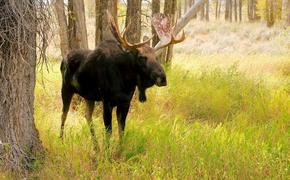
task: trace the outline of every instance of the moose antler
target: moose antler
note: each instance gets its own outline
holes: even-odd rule
[[[185,34],[183,30],[182,36],[178,39],[174,36],[172,31],[171,24],[169,19],[166,15],[159,13],[157,14],[155,14],[152,19],[152,24],[160,40],[160,42],[154,47],[155,51],[156,51],[167,46],[171,44],[176,44],[181,42],[185,40]]]
[[[129,28],[130,22],[129,23],[127,27],[125,29],[122,36],[117,25],[116,24],[114,19],[112,15],[107,11],[108,18],[109,22],[109,27],[113,35],[116,39],[124,48],[131,49],[135,49],[143,46],[149,42],[153,37],[150,38],[143,42],[139,43],[132,44],[128,42],[127,37],[126,39],[126,34]]]

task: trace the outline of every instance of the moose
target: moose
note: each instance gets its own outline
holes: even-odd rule
[[[112,109],[116,107],[119,135],[121,140],[125,127],[126,119],[130,105],[136,86],[139,91],[139,102],[146,102],[146,89],[154,85],[166,87],[167,83],[165,71],[156,58],[156,51],[171,44],[181,43],[185,38],[184,31],[182,37],[178,39],[173,36],[171,31],[164,31],[158,22],[164,20],[161,15],[157,19],[154,26],[160,39],[160,43],[153,48],[148,45],[151,38],[139,43],[132,44],[127,41],[126,34],[128,30],[128,25],[125,29],[122,35],[112,16],[108,12],[108,17],[109,27],[115,39],[102,41],[95,50],[88,50],[80,49],[69,52],[67,56],[61,63],[62,84],[61,93],[63,105],[61,120],[60,138],[63,138],[64,126],[73,94],[78,94],[85,99],[86,105],[86,119],[89,126],[95,150],[99,150],[94,129],[92,122],[92,116],[95,101],[101,101],[103,106],[103,120],[106,131],[109,135],[112,133]]]

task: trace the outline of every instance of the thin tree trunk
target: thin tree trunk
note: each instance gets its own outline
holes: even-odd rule
[[[54,4],[53,4],[59,27],[60,45],[62,57],[65,58],[70,48],[69,47],[68,35],[67,18],[65,14],[64,5],[64,4],[63,0],[56,0]]]
[[[290,26],[290,0],[288,0],[287,3],[287,20],[286,21],[289,26]]]
[[[220,19],[221,10],[222,2],[219,3],[218,12],[218,18]]]
[[[233,5],[232,0],[229,0],[229,17],[230,15],[229,19],[230,17],[230,22],[232,22],[232,13],[233,15],[232,7],[232,3]]]
[[[205,7],[206,17],[206,21],[209,21],[209,0],[207,0],[207,2],[205,6],[207,7]]]
[[[229,1],[231,0],[226,0],[225,5],[225,20],[228,21],[229,19]]]
[[[238,20],[238,16],[237,7],[237,0],[234,0],[234,10],[235,22],[239,21]]]
[[[165,14],[168,14],[170,18],[172,26],[175,22],[176,16],[176,8],[177,0],[166,0],[165,2],[165,8],[164,10]],[[173,45],[169,45],[167,48],[166,61],[165,59],[166,65],[171,66],[172,62],[173,52]],[[168,10],[166,7],[169,7]]]
[[[127,8],[126,21],[126,25],[127,27],[130,21],[131,25],[129,27],[127,35],[128,41],[132,43],[140,42],[141,36],[141,0],[128,0],[127,3]]]
[[[0,43],[5,38],[0,48],[0,82],[1,86],[0,93],[0,148],[0,161],[4,168],[10,170],[14,170],[19,173],[23,173],[30,166],[32,161],[36,158],[37,152],[42,152],[42,147],[38,132],[35,127],[34,120],[34,95],[35,79],[36,57],[36,29],[37,25],[36,18],[36,12],[35,1],[27,0],[22,0],[20,4],[10,0],[0,2],[0,32],[4,32],[3,36],[0,39]],[[5,21],[1,18],[6,17]]]
[[[218,17],[218,12],[219,0],[216,0],[215,9],[215,18],[217,21]]]
[[[268,27],[272,27],[273,26],[275,22],[274,13],[274,4],[273,0],[266,0],[266,15],[267,25]]]
[[[202,9],[200,13],[200,20],[204,20],[205,14],[205,8],[206,4],[204,4]]]
[[[152,0],[152,18],[153,16],[153,15],[160,12],[160,0]],[[153,26],[152,27],[152,35],[154,35],[152,42],[152,46],[155,46],[159,41],[159,39]]]
[[[239,0],[239,21],[242,22],[242,0]]]

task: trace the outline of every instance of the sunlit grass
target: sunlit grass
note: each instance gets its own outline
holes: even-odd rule
[[[120,145],[118,139],[116,118],[113,119],[113,134],[109,150],[103,146],[103,129],[101,108],[97,107],[93,118],[101,150],[98,154],[94,154],[89,131],[84,116],[84,104],[79,105],[76,110],[70,110],[65,129],[65,138],[63,143],[58,138],[59,133],[61,109],[59,64],[54,62],[50,73],[44,72],[44,86],[40,84],[42,76],[38,75],[36,90],[35,115],[37,127],[40,133],[40,137],[47,152],[44,164],[39,167],[32,173],[31,177],[62,179],[70,178],[81,179],[99,178],[106,179],[175,179],[226,178],[237,179],[289,179],[289,145],[290,103],[289,88],[285,82],[290,79],[281,75],[285,79],[281,82],[280,73],[273,62],[275,68],[269,72],[270,76],[259,76],[267,73],[260,66],[261,74],[253,76],[247,73],[239,72],[244,69],[236,65],[207,65],[202,60],[217,62],[230,59],[240,59],[234,55],[202,57],[194,55],[186,56],[177,54],[172,70],[168,70],[168,86],[163,88],[154,87],[148,91],[148,101],[142,105],[134,98],[127,120],[126,133],[124,142]],[[270,57],[275,62],[286,61],[284,57]],[[274,78],[275,86],[269,85],[268,79],[272,76],[278,78]],[[250,61],[251,57],[244,56],[245,60]]]

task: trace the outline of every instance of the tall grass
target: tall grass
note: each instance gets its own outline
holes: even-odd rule
[[[230,179],[289,179],[289,163],[290,136],[289,132],[290,116],[290,97],[286,87],[282,84],[278,89],[267,86],[263,79],[257,80],[250,79],[234,66],[226,70],[218,68],[198,68],[194,71],[183,70],[177,66],[168,72],[168,86],[163,88],[153,88],[148,91],[148,101],[143,104],[137,103],[137,98],[133,100],[127,121],[125,138],[123,143],[119,144],[117,133],[117,124],[114,116],[113,123],[113,136],[108,149],[103,146],[103,129],[101,107],[97,107],[93,117],[101,150],[99,153],[94,153],[89,131],[84,116],[84,106],[80,105],[77,110],[69,112],[65,130],[65,138],[63,143],[58,138],[60,123],[61,104],[60,95],[60,76],[57,63],[54,63],[52,71],[44,76],[45,87],[38,83],[36,89],[35,116],[41,139],[47,151],[46,159],[43,164],[35,163],[35,170],[31,176],[43,179],[171,179],[207,179],[211,178]]]

